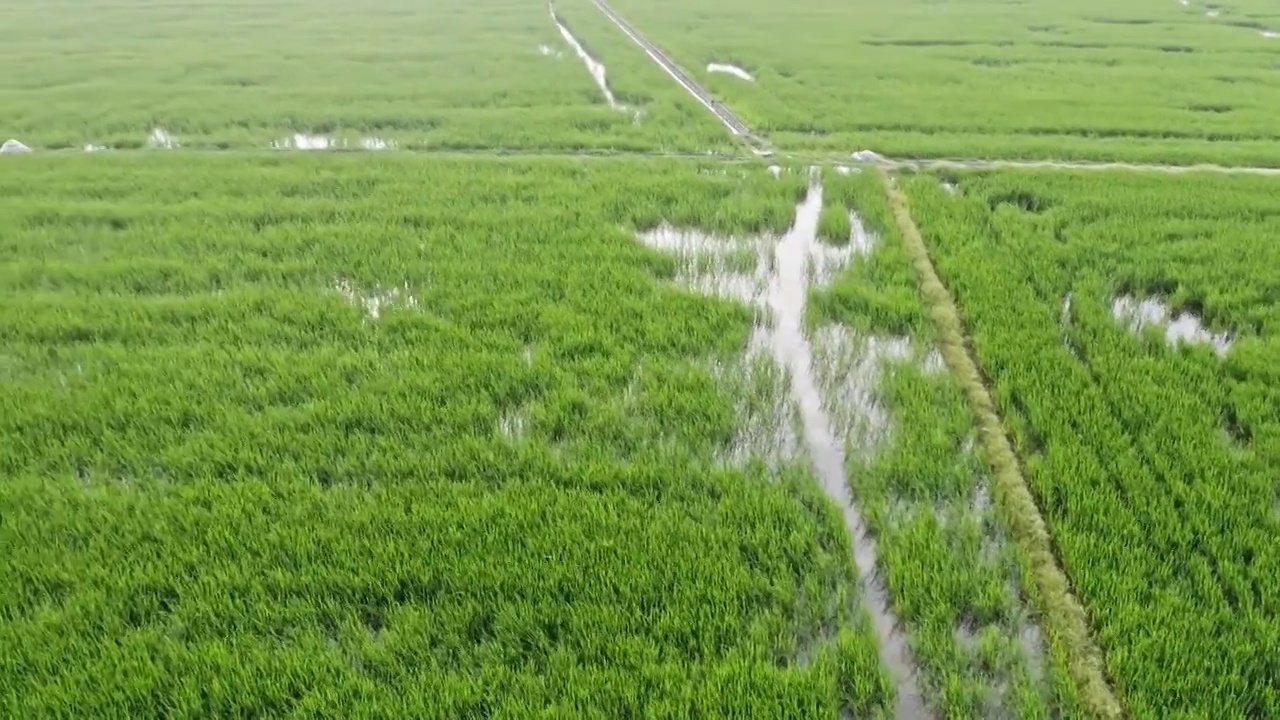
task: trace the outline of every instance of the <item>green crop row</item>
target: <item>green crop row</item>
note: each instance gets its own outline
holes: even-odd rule
[[[1092,159],[1175,163],[1280,164],[1273,117],[1280,112],[1280,89],[1269,66],[1279,39],[1263,33],[1280,30],[1280,18],[1259,1],[1232,4],[1159,2],[1117,4],[1103,0],[1081,2],[974,0],[941,3],[931,0],[825,2],[821,0],[720,2],[716,0],[614,0],[613,6],[685,66],[718,97],[781,147],[850,152],[867,147],[892,156]],[[733,63],[752,74],[754,82],[706,70],[709,63]]]
[[[634,232],[665,220],[737,233],[783,230],[802,184],[749,169],[686,162],[466,160],[419,157],[137,155],[19,157],[0,179],[0,645],[0,714],[9,717],[459,717],[551,715],[579,717],[871,717],[888,713],[893,699],[865,613],[841,520],[803,465],[727,465],[717,460],[735,431],[734,401],[700,360],[742,351],[754,318],[743,306],[694,296],[667,283],[677,261],[638,243]]]
[[[955,175],[961,194],[952,197],[929,175],[900,179],[938,270],[961,310],[972,344],[1055,542],[1057,553],[1091,619],[1118,696],[1132,717],[1266,717],[1280,712],[1280,552],[1276,478],[1280,463],[1280,380],[1277,374],[1280,246],[1274,240],[1279,203],[1274,180],[1200,175],[1157,177],[1119,173],[1009,173]],[[1135,333],[1123,307],[1141,302],[1166,308]]]

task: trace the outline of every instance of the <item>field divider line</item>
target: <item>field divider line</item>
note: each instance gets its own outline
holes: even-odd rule
[[[768,150],[768,143],[753,132],[740,117],[714,98],[712,94],[698,83],[665,52],[649,40],[616,11],[604,0],[592,0],[596,7],[636,44],[678,84],[705,107],[710,112],[736,137],[740,137],[760,151]]]
[[[314,150],[294,148],[246,147],[224,148],[198,146],[159,150],[152,148],[110,148],[92,153],[71,146],[21,154],[56,155],[88,154],[107,155],[142,152],[226,154],[289,153],[353,155],[430,155],[489,158],[521,158],[604,159],[635,158],[678,159],[719,162],[740,162],[757,160],[762,152],[712,151],[700,153],[690,151],[636,150],[617,150],[579,151],[544,149],[472,149],[417,147],[400,147],[378,151],[348,148]],[[944,169],[967,170],[997,170],[1001,169],[1058,171],[1067,170],[1147,172],[1178,174],[1201,172],[1234,175],[1280,176],[1280,167],[1218,165],[1214,164],[1172,165],[1093,161],[1009,160],[971,158],[933,159],[924,158],[896,159],[885,157],[875,162],[859,161],[836,155],[798,151],[777,151],[778,160],[807,164],[822,163],[871,167],[889,171],[924,171]]]
[[[1001,169],[1050,170],[1077,170],[1155,172],[1175,174],[1193,172],[1209,172],[1227,174],[1248,174],[1270,176],[1280,175],[1280,167],[1246,166],[1231,166],[1211,164],[1179,165],[1136,163],[1101,161],[1010,160],[970,158],[946,159],[899,159],[885,158],[881,163],[871,163],[877,167],[888,169],[924,170],[945,169],[974,170]]]
[[[1111,719],[1124,717],[1124,710],[1106,675],[1103,652],[1094,638],[1087,612],[1073,593],[1068,579],[1055,556],[1052,539],[1024,475],[1021,464],[974,357],[966,343],[966,336],[957,306],[940,279],[922,237],[911,216],[909,202],[886,168],[880,167],[881,180],[920,283],[920,291],[939,336],[939,344],[949,370],[963,388],[975,420],[983,448],[993,471],[996,504],[1003,509],[1015,542],[1030,561],[1042,623],[1051,643],[1065,652],[1069,673],[1080,691],[1084,708],[1091,717]]]

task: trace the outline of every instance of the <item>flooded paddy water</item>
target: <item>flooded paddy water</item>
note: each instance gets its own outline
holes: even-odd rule
[[[721,63],[709,63],[706,70],[711,73],[716,73],[729,74],[749,82],[754,82],[754,77],[747,71],[733,64]]]
[[[1225,356],[1235,341],[1229,333],[1216,333],[1208,330],[1194,313],[1182,311],[1175,316],[1164,302],[1158,298],[1139,299],[1129,294],[1112,299],[1112,315],[1118,321],[1124,324],[1135,334],[1142,333],[1147,327],[1159,327],[1163,329],[1166,341],[1172,348],[1184,343],[1211,346],[1219,356]]]
[[[846,412],[842,402],[824,401],[813,344],[805,331],[805,313],[810,289],[828,284],[856,251],[853,245],[833,246],[818,242],[817,227],[822,205],[822,186],[814,183],[797,209],[794,224],[783,237],[717,238],[695,230],[663,226],[640,234],[640,240],[648,246],[676,254],[680,260],[676,281],[710,295],[737,300],[756,308],[760,321],[753,332],[741,367],[759,378],[765,388],[787,389],[752,417],[736,446],[762,440],[772,460],[805,452],[824,491],[840,509],[853,544],[853,554],[864,591],[864,603],[872,619],[883,662],[896,679],[899,717],[927,717],[923,699],[916,682],[916,668],[884,589],[876,579],[877,546],[852,495],[846,472],[845,448],[829,405],[838,413]],[[771,358],[773,368],[761,360]]]
[[[413,293],[407,283],[400,287],[383,288],[385,287],[361,288],[348,278],[336,278],[333,288],[347,303],[364,309],[368,319],[377,321],[385,309],[393,307],[401,307],[416,309],[420,306],[418,297]]]
[[[153,129],[148,137],[147,146],[152,149],[173,149],[179,146],[177,139],[168,131],[159,127]]]
[[[1001,718],[1051,706],[1054,682],[1040,626],[1024,595],[1026,568],[991,498],[989,468],[976,445],[963,395],[955,391],[959,426],[935,425],[928,400],[918,408],[897,407],[889,395],[900,372],[920,379],[911,382],[940,388],[954,384],[940,350],[929,342],[826,322],[805,322],[809,293],[828,286],[842,273],[875,253],[880,242],[853,211],[849,242],[835,246],[817,240],[817,225],[823,203],[821,185],[813,184],[797,207],[793,226],[782,236],[717,237],[698,230],[665,225],[637,234],[643,243],[677,257],[675,282],[704,294],[740,302],[756,310],[757,321],[741,356],[710,359],[707,367],[731,398],[739,420],[735,433],[718,460],[734,467],[762,461],[768,468],[795,461],[807,462],[824,492],[841,510],[881,657],[897,683],[897,718],[922,718],[955,712],[974,712],[976,717]],[[941,465],[966,468],[967,480],[937,478],[885,471],[916,451],[932,453]],[[955,448],[922,446],[941,432],[958,434]],[[957,599],[942,602],[924,589],[935,584]],[[887,589],[890,576],[903,596],[892,600]]]
[[[561,21],[555,10],[554,5],[550,5],[549,9],[552,20],[565,41],[583,63],[610,107],[620,110],[626,110],[625,106],[619,103],[608,85],[605,66],[588,53],[584,47],[579,41]]]

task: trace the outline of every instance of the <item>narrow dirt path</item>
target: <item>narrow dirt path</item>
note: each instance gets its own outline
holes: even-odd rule
[[[1042,622],[1054,644],[1058,644],[1066,654],[1069,673],[1081,691],[1082,700],[1091,718],[1122,718],[1123,709],[1106,676],[1102,651],[1094,638],[1086,611],[1073,593],[1068,578],[1058,563],[1049,533],[1024,476],[1022,468],[995,405],[966,342],[966,336],[957,306],[938,276],[925,243],[910,214],[908,199],[897,187],[893,177],[884,169],[880,170],[883,184],[919,279],[921,292],[935,326],[946,364],[965,391],[985,451],[993,471],[995,495],[998,507],[1004,511],[1015,541],[1031,563],[1032,577],[1037,587]]]

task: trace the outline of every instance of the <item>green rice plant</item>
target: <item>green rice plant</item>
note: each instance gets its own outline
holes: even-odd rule
[[[1053,547],[1105,650],[1105,666],[1132,717],[1266,717],[1280,707],[1275,668],[1277,572],[1276,468],[1280,466],[1276,364],[1280,306],[1275,301],[1277,246],[1275,240],[1276,180],[1198,175],[1156,177],[1119,173],[994,173],[960,175],[961,197],[948,196],[929,175],[902,179],[916,221],[943,280],[961,308],[972,348],[1053,540]],[[1147,307],[1147,328],[1133,328],[1135,307]]]
[[[700,359],[740,352],[754,321],[748,309],[694,296],[665,282],[673,260],[636,242],[635,232],[665,220],[737,233],[782,232],[790,222],[796,187],[759,169],[722,175],[716,163],[341,156],[140,154],[30,156],[0,176],[0,410],[0,714],[13,717],[202,716],[458,717],[549,713],[577,717],[888,716],[893,698],[860,597],[846,530],[805,466],[720,463],[735,426],[734,403]]]

